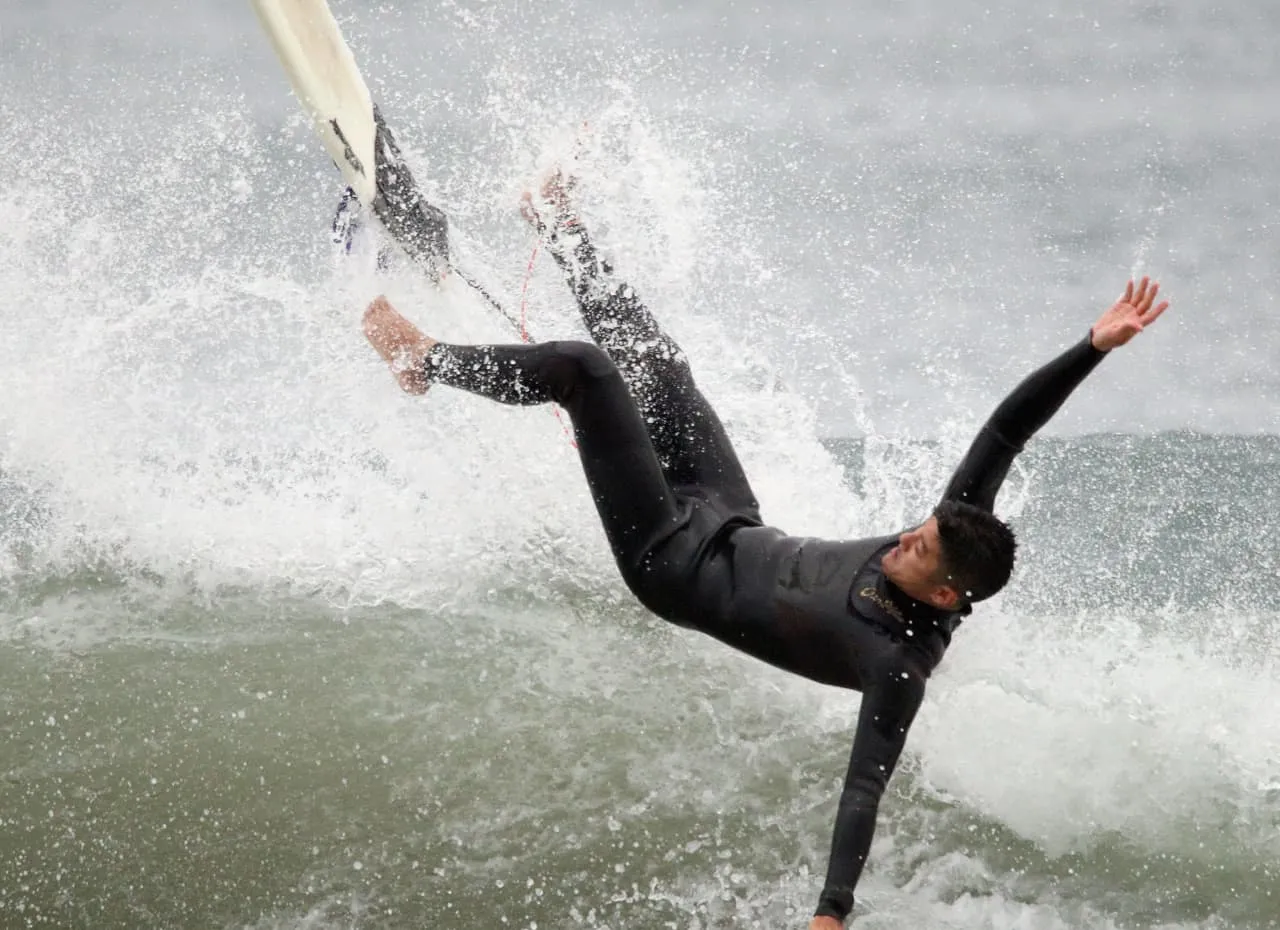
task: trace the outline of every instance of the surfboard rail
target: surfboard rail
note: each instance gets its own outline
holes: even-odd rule
[[[435,280],[449,268],[448,220],[445,213],[424,199],[391,131],[372,98],[359,67],[326,0],[250,0],[296,95],[309,116],[330,157],[359,201],[373,211],[396,243]],[[496,301],[482,290],[483,296],[499,310]]]

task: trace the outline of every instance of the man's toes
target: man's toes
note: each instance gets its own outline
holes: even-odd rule
[[[538,212],[533,203],[531,192],[526,192],[521,196],[520,209],[520,213],[527,223],[539,231],[543,230],[544,225]]]

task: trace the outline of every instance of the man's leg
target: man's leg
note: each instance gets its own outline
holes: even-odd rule
[[[382,297],[367,310],[364,325],[367,338],[393,368],[404,390],[423,394],[433,382],[451,386],[503,403],[521,405],[557,402],[569,413],[587,481],[609,541],[625,580],[644,601],[645,558],[653,545],[679,526],[684,512],[666,480],[641,415],[615,364],[596,345],[573,341],[520,345],[460,346],[434,342],[396,312]]]
[[[570,207],[564,181],[557,175],[544,189],[544,195],[552,204],[553,219],[545,223],[528,200],[523,208],[526,217],[545,237],[548,250],[565,274],[589,333],[617,366],[632,391],[668,480],[675,488],[709,494],[730,510],[759,519],[758,503],[720,419],[696,385],[684,351],[665,333],[630,285],[617,279],[610,264],[597,253],[586,231]]]

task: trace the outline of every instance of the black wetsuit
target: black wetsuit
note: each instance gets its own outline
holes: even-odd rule
[[[716,414],[696,387],[686,360],[627,285],[615,282],[582,230],[551,237],[551,251],[565,270],[595,344],[575,341],[472,347],[437,344],[423,366],[430,379],[505,403],[527,405],[555,401],[570,415],[587,480],[622,576],[640,602],[664,619],[703,632],[757,658],[815,681],[864,693],[839,806],[826,881],[816,913],[844,919],[853,906],[853,890],[869,852],[879,803],[925,691],[925,685],[967,609],[948,613],[912,600],[884,577],[879,563],[898,535],[843,542],[793,537],[763,524],[755,496]],[[1085,339],[1023,381],[984,425],[943,495],[990,510],[1014,457],[1104,356]]]

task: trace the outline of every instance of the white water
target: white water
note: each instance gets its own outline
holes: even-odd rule
[[[802,926],[820,880],[857,699],[796,681],[643,617],[617,580],[570,447],[550,412],[506,409],[440,390],[421,401],[400,396],[357,332],[360,304],[383,288],[431,332],[456,341],[509,338],[465,293],[435,293],[408,273],[385,280],[330,260],[325,239],[334,181],[300,119],[263,118],[289,105],[240,102],[249,82],[195,72],[184,86],[150,85],[136,124],[22,99],[4,105],[14,183],[0,198],[0,282],[6,309],[0,352],[0,470],[40,520],[0,529],[6,595],[0,625],[11,682],[59,680],[61,690],[5,688],[18,810],[43,810],[60,766],[85,773],[90,792],[139,772],[170,773],[185,804],[302,809],[312,787],[287,772],[363,743],[388,745],[388,763],[352,764],[369,788],[362,800],[315,788],[328,805],[296,848],[324,847],[318,862],[295,866],[285,830],[232,832],[238,848],[263,844],[288,865],[276,913],[234,912],[238,926],[396,925],[384,911],[488,890],[514,924]],[[1274,641],[1242,635],[1275,619],[1223,604],[1205,614],[1133,604],[1100,614],[1075,608],[1069,589],[1058,612],[1025,611],[1012,592],[963,627],[920,716],[862,889],[863,927],[1262,927],[1272,920],[1280,732],[1265,710],[1280,703]],[[973,364],[993,393],[972,404],[944,334],[969,311],[929,292],[939,276],[976,286],[990,267],[963,271],[963,229],[950,244],[955,268],[929,260],[863,292],[844,277],[850,267],[885,262],[859,246],[857,219],[803,259],[845,251],[827,271],[866,301],[859,321],[822,309],[770,241],[761,208],[787,175],[755,174],[728,151],[741,141],[710,117],[673,119],[640,78],[602,83],[584,106],[568,79],[559,93],[506,61],[488,68],[489,104],[478,119],[429,92],[395,91],[407,148],[456,218],[462,258],[516,304],[532,243],[515,218],[515,193],[586,110],[596,139],[583,165],[586,212],[629,276],[689,351],[702,384],[730,426],[769,518],[794,533],[833,535],[887,530],[916,516],[1015,367]],[[867,438],[867,479],[855,494],[819,440],[828,427],[812,409],[833,400]],[[264,747],[277,755],[278,798],[177,778],[187,753],[247,774]],[[890,442],[920,389],[953,396],[938,455],[924,456]],[[388,865],[405,887],[350,863],[382,847],[427,859],[419,843],[452,831],[481,851],[472,859],[436,851],[434,879]],[[529,289],[530,319],[541,337],[578,334],[562,287],[544,256]],[[167,812],[142,806],[138,860],[117,853],[122,875],[142,861],[178,897],[187,878],[157,846]],[[46,738],[80,714],[98,734],[135,712],[139,727],[93,765],[95,738],[81,737],[79,770]],[[167,732],[171,707],[155,695],[180,694],[207,717],[250,711],[251,736],[239,742],[194,725]],[[841,355],[849,330],[925,351],[918,370]],[[598,874],[587,880],[550,828],[579,835],[627,901],[604,908]],[[1155,335],[1130,368],[1100,376],[1108,423],[1128,415],[1113,386],[1149,370]],[[479,156],[431,129],[464,115],[494,131]],[[197,882],[178,912],[198,923],[224,912]],[[1026,322],[1036,347],[1087,324],[1088,313],[1069,324]],[[241,862],[212,870],[213,892],[233,889],[255,871]],[[528,872],[544,903],[493,890]],[[105,70],[111,53],[93,49],[66,81]],[[1018,582],[1042,595],[1062,581],[1035,575],[1035,552]],[[225,53],[271,75],[247,37]],[[1005,511],[1048,489],[1017,477]],[[917,389],[885,401],[885,370]],[[770,364],[814,348],[814,368]],[[405,825],[393,815],[422,807],[433,818]],[[1009,352],[1027,332],[1011,325],[998,340]],[[844,213],[806,205],[823,228]],[[1156,395],[1178,375],[1138,378]],[[94,876],[88,856],[69,859],[72,874]],[[117,797],[124,809],[146,799],[132,787]],[[106,814],[72,824],[94,836]],[[1240,408],[1253,387],[1214,402]],[[109,101],[109,82],[83,89]]]

